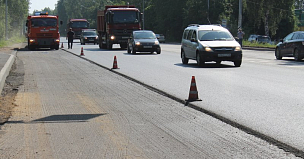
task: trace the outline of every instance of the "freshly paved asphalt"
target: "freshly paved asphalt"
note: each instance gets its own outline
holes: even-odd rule
[[[11,54],[3,53],[0,51],[0,82],[0,96],[3,89],[6,78],[8,75],[10,71],[11,67],[15,60],[16,56],[16,51],[12,51],[12,53]],[[266,48],[257,48],[245,47],[242,49],[248,49],[263,50],[269,50]],[[273,50],[272,48],[271,50]]]

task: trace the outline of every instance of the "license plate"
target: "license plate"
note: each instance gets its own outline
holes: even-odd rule
[[[218,57],[231,57],[231,54],[218,54]]]
[[[92,39],[88,40],[91,41],[95,41]]]
[[[129,39],[129,37],[122,37],[122,39]]]
[[[143,46],[143,48],[152,48],[152,46]]]

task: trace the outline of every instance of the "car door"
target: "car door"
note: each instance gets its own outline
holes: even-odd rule
[[[183,39],[184,41],[183,42],[183,46],[185,54],[187,58],[193,58],[193,56],[191,54],[190,50],[191,40],[190,42],[191,38],[192,35],[193,31],[193,30],[189,30],[187,35],[185,39]]]
[[[290,46],[289,41],[290,43],[292,36],[293,38],[294,33],[290,33],[290,34],[286,36],[283,40],[282,44],[280,44],[280,51],[282,55],[286,55],[289,54],[288,48],[289,49],[288,47]]]
[[[196,52],[198,44],[197,38],[197,34],[196,30],[193,30],[190,40],[189,49],[190,54],[192,58],[196,58]]]
[[[293,56],[295,48],[296,48],[296,45],[298,40],[297,37],[301,34],[299,33],[295,33],[292,37],[290,41],[289,40],[286,46],[287,55]]]

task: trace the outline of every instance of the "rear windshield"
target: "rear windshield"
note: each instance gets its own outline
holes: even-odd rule
[[[154,33],[150,32],[137,32],[139,33],[134,33],[134,39],[155,39],[156,37]]]
[[[202,30],[198,32],[198,37],[200,41],[232,41],[234,39],[230,33],[225,31],[213,30]]]

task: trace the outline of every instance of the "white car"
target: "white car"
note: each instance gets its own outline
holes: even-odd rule
[[[232,61],[236,67],[240,67],[242,62],[242,49],[240,45],[226,28],[216,25],[203,25],[193,24],[195,25],[190,25],[185,29],[182,37],[181,48],[181,58],[183,64],[188,64],[189,59],[196,60],[198,65],[203,65],[207,62],[213,61],[219,64],[223,61]]]

